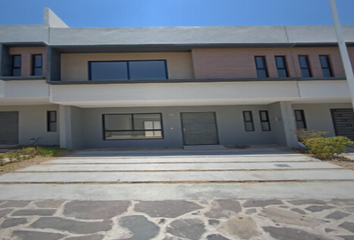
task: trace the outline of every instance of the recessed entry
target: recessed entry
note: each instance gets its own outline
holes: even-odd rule
[[[273,164],[278,167],[285,168],[292,167],[290,165],[286,164]]]

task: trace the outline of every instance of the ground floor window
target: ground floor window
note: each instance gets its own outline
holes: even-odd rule
[[[295,113],[295,117],[297,129],[305,129],[307,128],[306,123],[304,112],[303,110],[295,110],[294,113]]]
[[[113,140],[136,139],[163,139],[162,122],[162,117],[160,113],[146,114],[138,113],[140,114],[103,114],[103,128],[104,140]]]
[[[244,122],[245,130],[245,131],[250,132],[250,131],[254,131],[254,127],[253,120],[252,111],[243,111]]]

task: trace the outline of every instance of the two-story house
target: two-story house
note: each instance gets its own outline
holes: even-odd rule
[[[153,27],[131,28],[70,28],[49,9],[44,10],[44,25],[0,25],[0,144],[5,145],[19,144],[27,146],[32,138],[38,137],[40,145],[58,145],[68,149],[99,148],[177,147],[188,145],[245,145],[276,144],[291,147],[297,147],[296,129],[309,129],[327,131],[330,136],[343,135],[354,139],[354,118],[350,95],[342,64],[333,26],[245,26],[223,27]],[[344,33],[352,63],[354,63],[354,26],[343,26]]]

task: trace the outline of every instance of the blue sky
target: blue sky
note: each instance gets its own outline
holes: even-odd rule
[[[70,27],[135,27],[158,26],[234,26],[257,25],[326,25],[333,24],[328,0],[0,0],[0,24],[43,24],[43,8],[49,7]],[[354,0],[336,0],[340,19],[342,24],[354,24]]]

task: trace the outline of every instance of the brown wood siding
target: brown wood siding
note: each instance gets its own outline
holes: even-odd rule
[[[289,77],[301,77],[301,73],[298,58],[299,55],[308,55],[312,74],[312,76],[320,78],[323,77],[322,69],[320,64],[319,55],[329,55],[332,69],[334,77],[343,77],[345,75],[338,47],[318,47],[314,48],[306,47],[301,48],[295,47],[297,48],[251,48],[209,49],[193,49],[192,52],[195,76],[197,79],[208,78],[256,78],[257,76],[254,56],[265,56],[269,77],[278,77],[275,61],[275,56],[285,56],[286,60]],[[354,54],[354,48],[349,49],[353,64]]]

